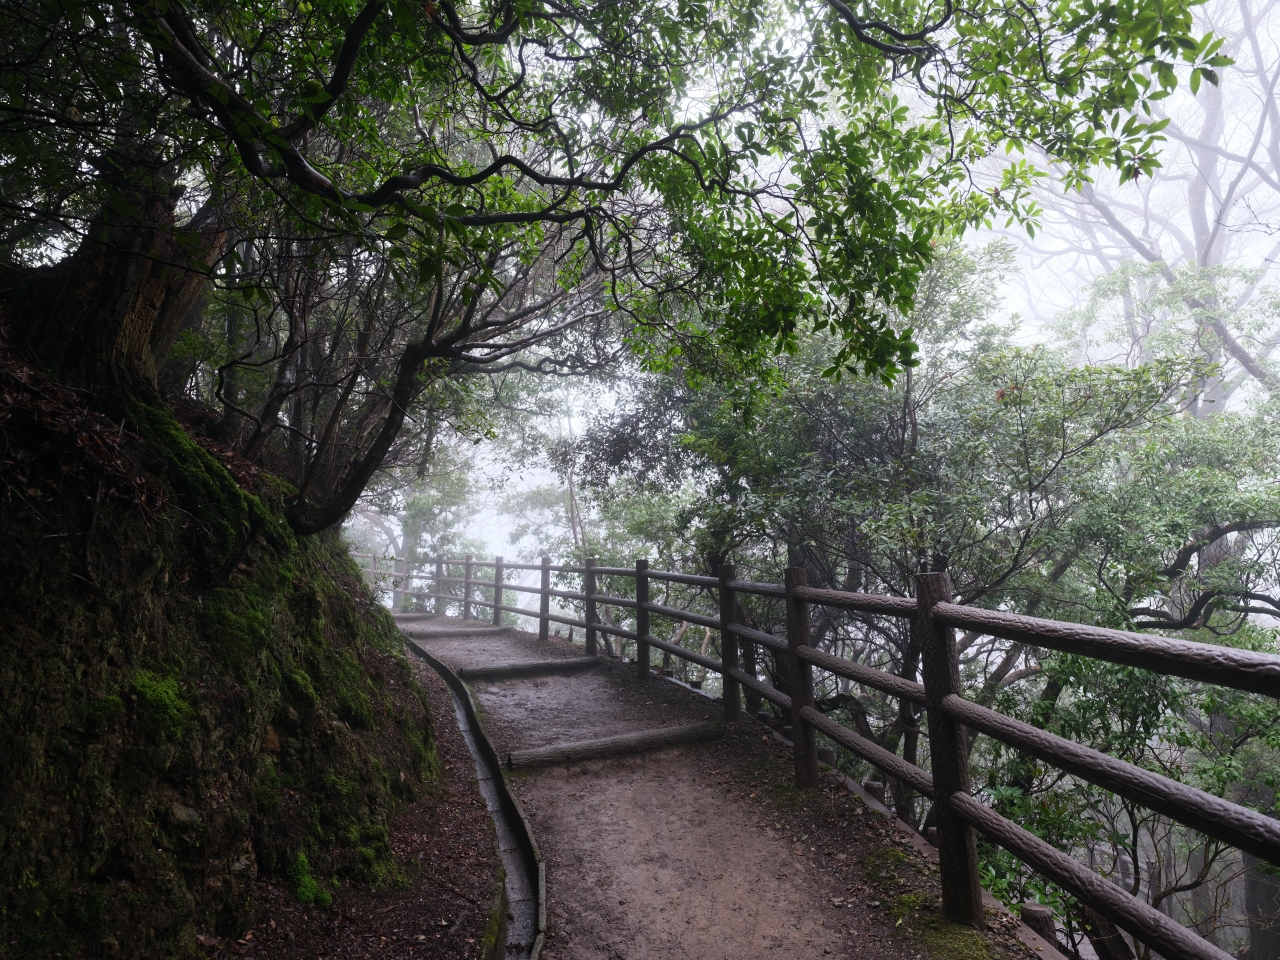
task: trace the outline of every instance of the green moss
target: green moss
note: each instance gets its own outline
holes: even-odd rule
[[[980,931],[970,927],[949,922],[939,915],[941,901],[932,885],[927,892],[918,890],[894,896],[888,905],[888,912],[896,927],[902,929],[932,957],[938,960],[993,960],[990,947]],[[898,868],[910,860],[900,849],[888,847],[870,853],[864,860],[870,875],[886,892],[900,883]]]
[[[918,913],[924,903],[924,896],[919,893],[911,893],[898,896],[891,904],[889,910],[891,917],[896,920],[903,920],[913,916]]]
[[[299,852],[289,867],[288,878],[300,903],[309,905],[313,903],[323,908],[328,908],[333,902],[332,894],[322,888],[312,875],[310,862],[304,853]]]
[[[172,677],[161,677],[149,670],[139,670],[133,676],[133,686],[138,697],[139,711],[145,729],[154,738],[173,741],[181,739],[192,719],[192,708],[185,700],[177,680]]]
[[[296,669],[289,672],[286,676],[287,684],[292,703],[297,707],[308,709],[319,702],[319,698],[312,684],[310,677],[301,669]]]
[[[274,775],[254,786],[254,798],[257,809],[263,814],[272,815],[280,813],[283,806],[282,785],[280,779]]]
[[[332,792],[345,801],[349,801],[359,796],[360,792],[360,785],[353,780],[330,773],[325,773],[323,780],[326,789]]]
[[[914,931],[919,941],[937,960],[993,960],[993,955],[988,944],[979,931],[970,927],[935,918],[929,918],[916,926]]]
[[[318,885],[312,875],[309,861],[304,853],[299,852],[289,867],[288,874],[288,879],[299,901],[304,904],[311,904],[315,902],[320,891]]]
[[[900,850],[893,847],[885,847],[873,851],[864,857],[863,861],[869,873],[874,877],[878,877],[884,874],[893,872],[899,866],[907,861],[907,856]]]
[[[400,864],[389,856],[382,856],[370,865],[368,869],[368,875],[374,888],[381,891],[393,889],[404,889],[408,884],[408,878]]]
[[[506,953],[508,903],[505,882],[506,878],[505,869],[499,867],[491,909],[488,915],[484,932],[479,945],[479,955],[482,960],[500,960]]]
[[[345,722],[360,729],[372,729],[374,715],[369,693],[369,683],[367,675],[351,655],[344,652],[332,660],[325,680],[332,686],[336,702],[338,716]]]
[[[124,719],[126,712],[125,703],[121,697],[114,695],[105,695],[90,702],[85,712],[86,727],[90,733],[96,735]]]
[[[196,553],[206,570],[224,569],[250,532],[253,520],[265,512],[260,504],[252,504],[224,467],[190,437],[168,408],[135,402],[129,405],[127,411],[128,424],[135,429],[162,464],[161,476],[178,494],[188,515],[195,518],[203,529],[204,536],[197,537]]]
[[[269,644],[272,617],[268,602],[256,584],[250,583],[214,589],[202,599],[206,635],[219,661],[229,667],[248,667]]]
[[[146,524],[128,504],[104,499],[100,509],[95,592],[84,589],[83,549],[46,535],[51,521],[61,529],[86,529],[94,485],[42,504],[43,521],[18,505],[0,502],[0,521],[12,544],[0,561],[0,743],[0,785],[0,941],[13,956],[99,956],[108,937],[118,956],[149,958],[195,955],[195,932],[240,935],[257,911],[250,871],[226,869],[251,851],[261,875],[284,875],[311,902],[325,906],[336,890],[328,876],[389,888],[405,881],[388,843],[390,816],[440,769],[425,699],[399,652],[394,622],[362,593],[362,580],[336,534],[295,539],[283,524],[281,509],[228,487],[230,475],[162,418],[148,434],[156,457],[146,463],[169,489],[168,505]]]

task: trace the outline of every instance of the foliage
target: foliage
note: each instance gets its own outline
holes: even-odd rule
[[[1078,364],[1066,349],[1014,346],[1010,327],[989,320],[1008,253],[997,245],[982,251],[946,247],[932,263],[911,321],[924,348],[922,362],[889,387],[868,379],[837,381],[823,375],[839,346],[816,335],[794,356],[779,358],[769,380],[746,381],[732,368],[703,374],[696,390],[678,377],[638,373],[612,408],[599,412],[574,447],[572,462],[593,522],[665,508],[664,522],[648,527],[680,534],[627,545],[634,553],[691,558],[706,570],[724,553],[747,578],[778,582],[785,565],[805,566],[810,584],[911,596],[917,572],[947,569],[961,601],[1000,609],[1119,627],[1188,631],[1196,639],[1275,651],[1277,634],[1260,620],[1280,609],[1274,545],[1280,510],[1275,490],[1276,420],[1269,404],[1205,416],[1202,389],[1217,368],[1201,359],[1162,349],[1133,365]],[[972,633],[960,636],[962,681],[970,698],[1126,761],[1260,809],[1273,810],[1278,716],[1273,702],[1117,665],[1025,647]],[[974,743],[975,786],[1003,814],[1118,880],[1136,884],[1149,860],[1160,864],[1162,882],[1143,894],[1208,932],[1228,924],[1230,879],[1239,868],[1230,851],[1145,810],[981,737]],[[917,680],[920,650],[901,621],[816,607],[809,626],[815,646]],[[928,763],[920,715],[870,689],[826,675],[815,694],[824,710],[913,762]],[[1009,903],[1034,898],[1076,917],[1076,903],[995,846],[983,845],[984,878]],[[781,615],[774,602],[741,597],[747,622],[767,631]],[[900,817],[918,820],[926,810],[900,789],[893,799]],[[759,667],[772,683],[786,683],[785,670],[765,653]],[[692,591],[677,606],[699,602]]]
[[[256,6],[205,0],[177,7],[23,2],[6,6],[0,25],[5,62],[23,65],[6,76],[0,250],[14,269],[0,306],[17,336],[37,346],[42,362],[96,389],[153,403],[156,382],[172,395],[211,399],[228,413],[225,442],[291,481],[290,523],[304,534],[329,527],[348,513],[381,464],[418,458],[422,436],[466,404],[454,378],[517,367],[560,373],[603,368],[629,346],[655,371],[724,352],[762,375],[776,354],[797,355],[804,335],[825,335],[827,372],[857,371],[889,380],[915,363],[914,331],[905,322],[937,243],[954,231],[1003,216],[1034,225],[1033,168],[1007,154],[1042,148],[1077,179],[1096,161],[1135,177],[1152,171],[1162,123],[1149,110],[1177,84],[1177,68],[1208,79],[1224,60],[1213,37],[1193,35],[1190,0],[1105,6],[1074,0],[1012,17],[1001,0],[960,9],[928,3],[848,6],[841,0],[705,0],[675,3],[416,5],[400,0],[317,0]],[[85,349],[74,348],[77,304],[99,304],[113,325],[138,312],[118,299],[145,294],[104,280],[153,259],[177,269],[150,278],[166,288],[151,330],[100,330]],[[989,184],[971,173],[982,164],[997,171]],[[81,292],[59,300],[60,278]]]

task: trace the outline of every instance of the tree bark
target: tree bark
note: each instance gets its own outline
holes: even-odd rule
[[[77,251],[54,266],[10,273],[11,281],[0,289],[0,323],[12,341],[65,384],[91,392],[107,408],[118,409],[133,398],[155,405],[161,403],[157,374],[183,321],[203,291],[211,267],[222,255],[228,231],[212,209],[204,209],[188,226],[176,227],[175,208],[181,192],[175,189],[153,190],[137,188],[120,191],[117,204],[108,204],[96,218]]]
[[[1087,905],[1079,904],[1078,911],[1084,931],[1100,960],[1134,960],[1133,951],[1112,922]]]

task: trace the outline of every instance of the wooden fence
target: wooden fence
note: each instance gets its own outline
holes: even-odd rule
[[[742,581],[727,564],[713,577],[651,570],[644,559],[631,568],[553,565],[546,556],[539,565],[466,559],[436,558],[434,574],[410,575],[404,579],[433,581],[433,591],[404,591],[434,599],[436,613],[455,603],[469,619],[473,607],[490,607],[496,625],[505,611],[537,619],[539,639],[547,640],[550,622],[583,629],[588,655],[598,654],[598,634],[635,641],[639,677],[650,677],[650,649],[657,648],[722,675],[725,720],[738,720],[743,688],[791,713],[796,785],[810,788],[819,782],[815,732],[820,732],[875,767],[935,802],[943,911],[950,920],[977,926],[984,922],[975,837],[976,830],[1170,960],[1229,960],[1229,954],[975,799],[970,790],[967,727],[1273,864],[1280,865],[1280,821],[988,709],[962,697],[955,628],[1271,697],[1280,697],[1280,656],[955,605],[947,573],[919,574],[915,599],[808,587],[804,568],[788,568],[783,585]],[[814,709],[812,670],[818,669],[922,706],[928,717],[930,771],[912,764]],[[895,617],[910,621],[922,651],[922,684],[820,651],[809,644],[810,605]],[[653,615],[719,630],[722,656],[718,661],[651,635]],[[738,593],[782,600],[786,611],[786,640],[735,621]],[[650,588],[655,581],[689,585],[717,593],[720,616],[708,616],[650,602]],[[770,649],[787,663],[787,692],[756,677],[757,649]],[[634,599],[598,592],[600,577],[634,579]],[[602,621],[599,607],[612,606],[635,612],[635,631]],[[583,620],[549,611],[552,597],[582,604]],[[551,589],[552,574],[581,577],[581,591]],[[539,571],[538,587],[506,582],[508,572]],[[506,604],[508,592],[537,595],[538,609]],[[447,575],[461,566],[463,577]]]

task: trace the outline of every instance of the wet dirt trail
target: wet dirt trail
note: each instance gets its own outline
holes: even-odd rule
[[[725,960],[844,957],[883,960],[985,960],[1029,955],[1006,928],[979,934],[937,921],[936,866],[889,823],[829,777],[820,790],[800,793],[791,786],[791,754],[762,723],[750,720],[729,725],[724,740],[679,749],[557,766],[511,777],[546,862],[548,936],[542,957],[587,960],[610,958]],[[659,676],[640,682],[631,663],[608,660],[601,669],[574,675],[470,683],[482,723],[500,758],[515,750],[693,723],[720,717],[721,703]],[[450,636],[445,620],[413,635],[431,654],[455,670],[521,661],[582,657],[583,648],[521,634]]]

